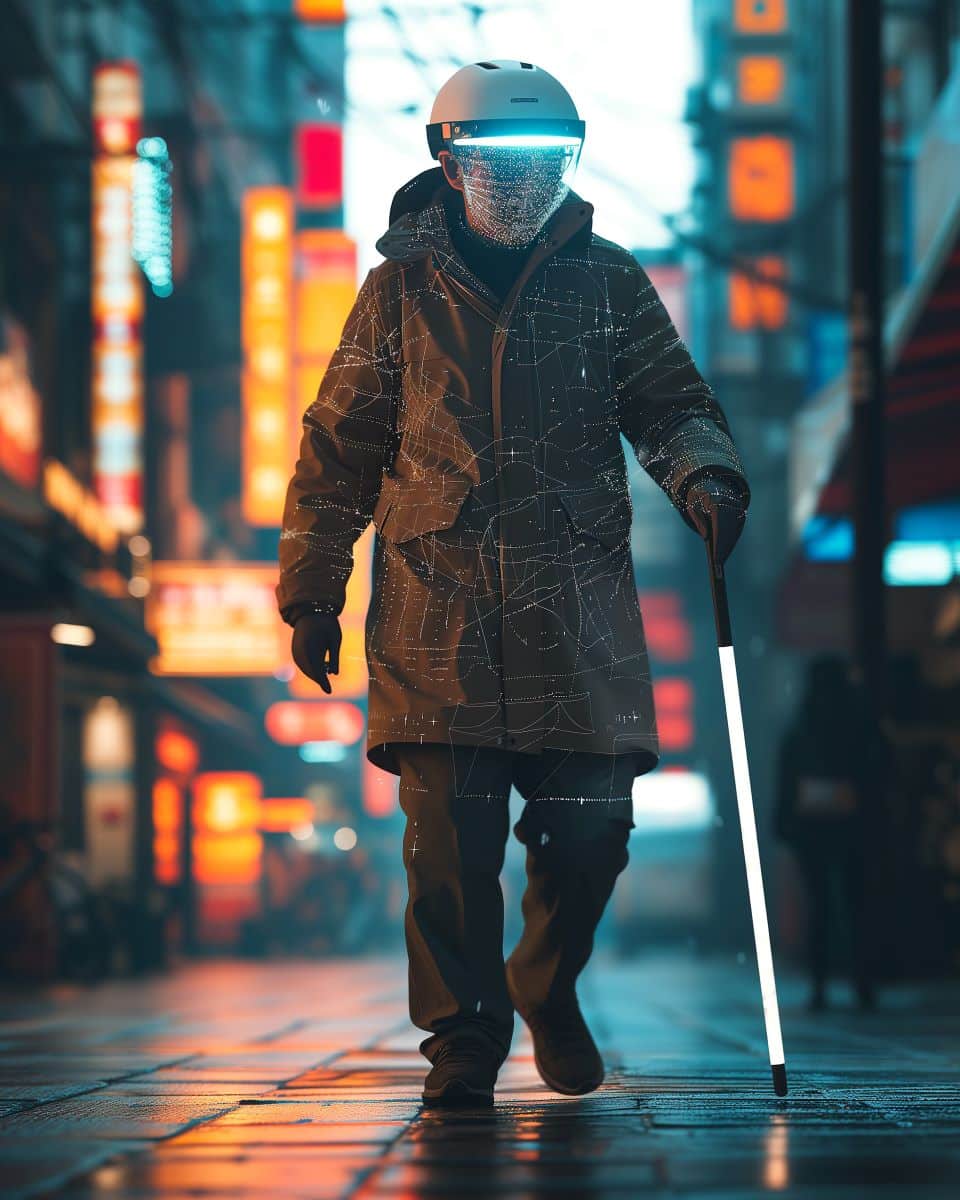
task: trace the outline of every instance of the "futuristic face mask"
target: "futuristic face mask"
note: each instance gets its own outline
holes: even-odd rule
[[[568,194],[579,158],[581,140],[565,138],[501,138],[472,138],[454,142],[452,150],[461,168],[465,209],[470,227],[479,235],[498,245],[517,247],[527,246],[534,239]]]

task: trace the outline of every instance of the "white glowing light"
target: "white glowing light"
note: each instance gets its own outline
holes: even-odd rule
[[[291,836],[298,841],[306,841],[313,837],[315,831],[313,823],[309,823],[296,827],[290,830]]]
[[[95,640],[95,632],[90,626],[67,623],[56,623],[51,629],[51,638],[53,642],[63,645],[86,647],[93,644]]]
[[[779,1066],[785,1063],[773,964],[745,740],[733,645],[718,646],[724,698],[728,725],[754,935],[767,1039],[771,1066]]]
[[[344,826],[337,829],[333,837],[334,844],[340,851],[347,851],[353,849],[357,843],[357,834],[352,828]]]
[[[172,188],[170,182],[172,167],[164,138],[148,137],[140,140],[137,145],[137,158],[133,167],[132,208],[132,257],[140,266],[148,280],[155,295],[165,297],[172,293]]]
[[[885,549],[883,573],[885,582],[892,586],[941,586],[949,582],[955,576],[954,549],[949,542],[927,542],[893,541]]]
[[[580,146],[582,139],[568,135],[527,134],[508,135],[496,135],[470,136],[452,139],[453,145],[471,145],[532,148],[545,147],[565,147],[576,148]]]
[[[686,770],[680,771],[670,770],[636,777],[632,791],[635,831],[639,834],[659,832],[693,831],[709,828],[713,822],[715,810],[709,783],[703,774]]]

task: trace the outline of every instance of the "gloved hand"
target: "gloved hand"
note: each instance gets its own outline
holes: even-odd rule
[[[327,674],[339,674],[339,653],[342,635],[338,619],[335,615],[316,612],[307,612],[300,616],[295,623],[292,641],[292,654],[295,663],[304,674],[318,683],[328,695],[332,690]],[[329,653],[329,662],[325,661]]]
[[[744,525],[747,505],[743,492],[732,479],[721,474],[713,475],[703,472],[690,481],[685,497],[685,504],[687,515],[703,538],[709,541],[716,563],[721,564],[728,558],[740,536]]]

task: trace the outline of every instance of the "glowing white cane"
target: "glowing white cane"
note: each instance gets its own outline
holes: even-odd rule
[[[722,683],[732,757],[740,823],[767,1041],[775,1091],[778,1096],[787,1095],[787,1080],[775,978],[763,885],[752,794],[723,567],[715,562],[711,542],[706,540],[717,634]]]

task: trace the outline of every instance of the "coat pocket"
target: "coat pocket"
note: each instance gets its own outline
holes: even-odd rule
[[[440,476],[425,482],[407,480],[388,475],[383,482],[382,489],[373,513],[373,520],[380,535],[391,542],[402,543],[430,532],[448,529],[455,523],[472,484],[470,479],[458,476]]]
[[[388,476],[384,479],[380,496],[374,510],[373,519],[379,534],[384,540],[396,546],[410,570],[418,577],[429,582],[448,580],[462,584],[473,584],[478,574],[480,547],[473,544],[474,534],[465,532],[461,537],[453,528],[472,486],[472,480],[461,476],[441,475],[426,481],[414,481]]]
[[[629,543],[633,512],[629,494],[626,490],[615,492],[606,489],[592,488],[580,492],[564,491],[558,493],[560,501],[570,521],[577,530],[597,540],[610,549]]]

